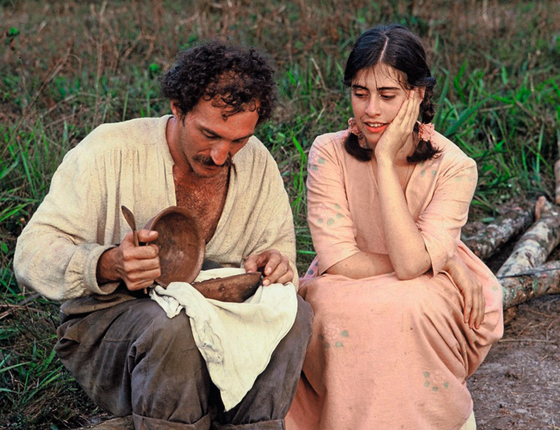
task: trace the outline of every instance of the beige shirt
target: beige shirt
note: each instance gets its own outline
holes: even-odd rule
[[[139,228],[166,207],[176,205],[175,187],[172,172],[174,163],[167,146],[166,127],[170,115],[159,118],[136,119],[120,123],[101,125],[65,156],[52,181],[50,191],[18,239],[14,261],[16,276],[20,285],[31,288],[48,298],[59,301],[75,299],[62,308],[65,313],[76,313],[99,308],[98,299],[107,304],[115,300],[108,296],[116,290],[118,283],[98,285],[96,278],[97,261],[103,252],[119,243],[130,229],[123,217],[120,208],[123,204],[133,211]],[[295,241],[292,215],[287,194],[276,164],[269,152],[257,138],[253,137],[233,158],[236,168],[231,171],[227,197],[215,234],[206,247],[206,257],[227,266],[238,266],[247,255],[274,248],[289,258],[295,274]],[[297,273],[293,281],[297,284]]]

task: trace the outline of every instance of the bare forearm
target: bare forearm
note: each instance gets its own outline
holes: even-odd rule
[[[117,248],[113,248],[104,252],[101,256],[98,261],[96,275],[97,281],[99,285],[117,281],[121,279],[120,275],[116,269],[117,263],[117,259],[116,254],[119,250]]]
[[[448,260],[443,268],[444,271],[448,272],[451,277],[456,281],[460,278],[465,276],[470,271],[466,265],[460,259],[454,256]]]
[[[401,279],[410,279],[425,273],[431,266],[431,261],[423,239],[409,211],[394,163],[380,159],[378,163],[377,177],[378,181],[382,223],[390,259],[397,275]]]
[[[359,252],[335,264],[326,270],[328,274],[339,274],[354,279],[360,279],[383,274],[390,273],[394,270],[388,255],[363,252]]]

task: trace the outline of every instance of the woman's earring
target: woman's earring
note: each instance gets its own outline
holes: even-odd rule
[[[420,139],[427,142],[432,140],[434,136],[434,125],[431,123],[426,124],[422,123],[419,123],[419,129],[418,134]]]
[[[357,120],[353,117],[348,119],[348,123],[349,127],[348,129],[350,133],[354,134],[358,139],[359,143],[362,148],[366,148],[366,144],[365,139],[362,132],[359,128],[357,124]]]

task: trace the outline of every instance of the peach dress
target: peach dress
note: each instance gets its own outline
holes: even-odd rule
[[[405,191],[408,207],[423,237],[432,262],[432,271],[413,280],[401,281],[392,273],[357,280],[324,273],[330,266],[360,251],[388,254],[381,224],[377,186],[371,163],[357,161],[344,150],[344,142],[348,131],[318,136],[309,154],[308,199],[308,219],[317,256],[302,280],[301,294],[312,306],[315,314],[312,339],[306,357],[296,397],[286,420],[288,430],[357,430],[364,429],[447,430],[460,429],[471,415],[473,403],[465,381],[482,362],[491,347],[503,334],[502,288],[490,270],[460,240],[460,230],[466,221],[477,178],[476,164],[448,139],[435,132],[433,143],[442,151],[439,157],[411,166],[412,172]],[[448,259],[455,254],[463,260],[483,284],[486,307],[484,322],[479,329],[471,329],[463,321],[463,297],[451,278],[443,269]]]

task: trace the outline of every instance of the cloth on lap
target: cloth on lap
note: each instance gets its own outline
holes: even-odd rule
[[[230,303],[207,299],[190,284],[182,282],[173,282],[165,289],[159,286],[152,290],[150,295],[165,311],[170,318],[178,315],[183,308],[190,319],[195,342],[207,365],[210,376],[213,382],[219,389],[226,411],[237,405],[252,387],[258,375],[265,370],[275,349],[294,324],[297,311],[297,299],[295,289],[292,285],[274,284],[258,288],[254,295],[242,303]],[[195,281],[201,281],[206,279],[230,276],[244,273],[244,269],[226,268],[202,271]]]

